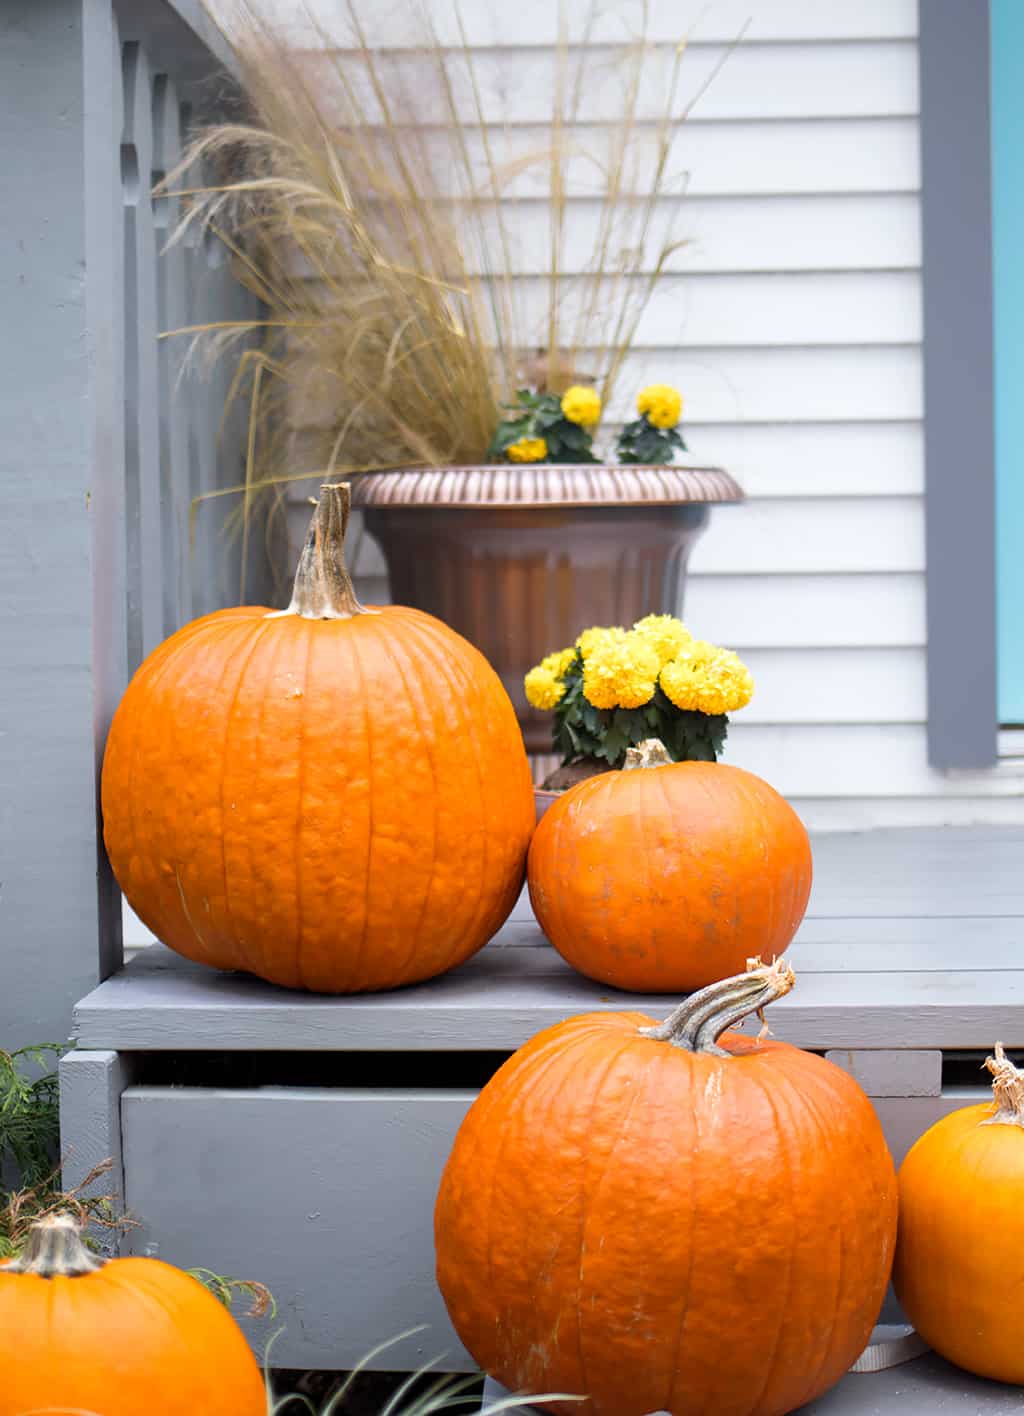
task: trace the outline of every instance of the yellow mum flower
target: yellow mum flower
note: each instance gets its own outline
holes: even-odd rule
[[[639,635],[622,633],[621,638],[610,638],[596,645],[585,653],[583,692],[588,701],[597,708],[636,708],[648,703],[654,695],[659,669],[657,654]]]
[[[516,463],[536,463],[541,461],[547,456],[548,448],[545,438],[522,438],[511,444],[506,450],[509,460]]]
[[[559,679],[563,677],[572,664],[576,656],[576,649],[574,645],[573,647],[554,652],[546,656],[538,667]]]
[[[603,627],[597,626],[589,628],[581,633],[576,640],[576,645],[585,659],[598,648],[604,647],[608,643],[622,641],[626,636],[626,631],[619,627]]]
[[[750,672],[734,652],[718,648],[703,641],[694,641],[692,646],[688,646],[673,660],[661,667],[660,684],[666,695],[677,708],[717,715],[733,712],[745,706],[753,696],[754,684]]]
[[[554,674],[542,666],[537,666],[524,677],[524,687],[528,703],[535,708],[546,711],[554,709],[564,696],[565,686]]]
[[[667,614],[651,614],[636,622],[632,628],[658,653],[659,665],[663,665],[676,657],[684,647],[692,641],[692,636],[683,623],[675,617]]]
[[[654,384],[642,389],[637,397],[636,406],[639,413],[647,416],[649,422],[655,427],[662,429],[674,428],[681,416],[683,401],[679,392],[673,386]]]
[[[576,424],[586,427],[596,425],[600,420],[602,409],[601,399],[594,389],[579,385],[575,385],[567,389],[561,400],[561,410],[566,419]]]

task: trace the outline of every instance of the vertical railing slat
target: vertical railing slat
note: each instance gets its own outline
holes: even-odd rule
[[[123,47],[124,118],[121,154],[125,233],[125,361],[126,495],[128,550],[128,652],[132,668],[164,638],[164,579],[161,516],[157,281],[157,247],[150,190],[153,165],[151,79],[147,53],[138,41],[128,41]]]
[[[188,558],[188,522],[191,494],[189,462],[187,388],[181,380],[186,346],[183,336],[161,338],[158,349],[161,512],[164,560],[164,633],[171,633],[191,617],[191,592]],[[180,198],[161,196],[154,199],[153,214],[157,245],[157,310],[160,335],[165,336],[187,325],[187,311],[185,251],[180,244],[165,248],[180,215]],[[182,154],[181,106],[175,83],[167,74],[156,74],[153,83],[153,162],[152,181],[154,188],[176,166]]]

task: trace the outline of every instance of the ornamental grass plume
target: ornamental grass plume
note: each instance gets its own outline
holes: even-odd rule
[[[716,760],[722,749],[728,730],[728,715],[747,705],[754,692],[753,676],[734,652],[694,638],[685,625],[673,615],[651,614],[636,622],[629,630],[619,627],[594,627],[584,631],[572,647],[550,654],[525,677],[524,686],[530,706],[554,713],[553,740],[564,766],[587,761],[621,767],[627,749],[653,736],[661,739],[673,760]]]
[[[264,306],[260,319],[195,325],[185,331],[193,354],[238,357],[231,395],[250,399],[251,425],[245,481],[218,494],[244,493],[239,512],[246,526],[256,496],[289,480],[402,466],[480,462],[488,450],[500,413],[542,351],[545,391],[567,396],[579,430],[612,397],[643,314],[681,241],[675,225],[687,175],[672,165],[679,128],[720,67],[684,95],[681,77],[687,37],[656,50],[623,14],[622,37],[608,63],[607,18],[595,0],[575,34],[562,21],[552,60],[551,107],[544,141],[526,149],[521,126],[500,121],[500,95],[484,79],[455,6],[456,41],[441,38],[415,0],[403,0],[388,20],[402,32],[403,48],[381,47],[370,40],[363,18],[377,19],[372,0],[343,0],[317,53],[294,51],[257,0],[206,0],[237,58],[247,105],[236,120],[202,128],[159,191],[183,204],[173,241],[207,236],[223,245],[237,277]],[[516,185],[532,172],[548,198],[537,218],[546,221],[546,267],[538,273],[514,242]],[[585,107],[598,86],[612,122],[584,125]],[[567,386],[581,365],[591,370],[595,389],[578,398]],[[541,309],[526,310],[527,281],[540,273],[545,284]],[[520,448],[518,461],[536,461],[537,448]],[[295,423],[312,430],[309,441],[296,441]],[[590,41],[602,21],[601,44]]]

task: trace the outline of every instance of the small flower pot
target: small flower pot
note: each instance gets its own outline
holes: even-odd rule
[[[527,706],[522,677],[546,652],[571,644],[583,629],[594,624],[629,624],[649,613],[680,613],[689,553],[708,523],[711,504],[742,501],[743,493],[731,476],[720,469],[669,466],[537,465],[408,469],[359,477],[353,501],[364,510],[367,529],[379,542],[387,563],[393,600],[437,615],[476,645],[497,669],[515,706],[529,752],[550,752],[550,718]]]

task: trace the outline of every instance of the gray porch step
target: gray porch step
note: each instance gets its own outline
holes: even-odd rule
[[[1024,1047],[1024,830],[1015,827],[832,834],[814,840],[816,877],[809,913],[789,952],[799,980],[793,993],[772,1007],[771,1025],[776,1036],[813,1049],[898,1048],[985,1049],[1000,1038],[1008,1048]],[[75,1011],[75,1034],[81,1047],[120,1050],[499,1050],[516,1048],[536,1031],[575,1012],[624,1007],[664,1015],[671,1000],[618,993],[575,974],[550,947],[531,916],[525,896],[500,934],[472,961],[442,978],[397,992],[341,998],[294,993],[242,975],[215,972],[187,962],[158,944],[149,948],[83,1000]]]

